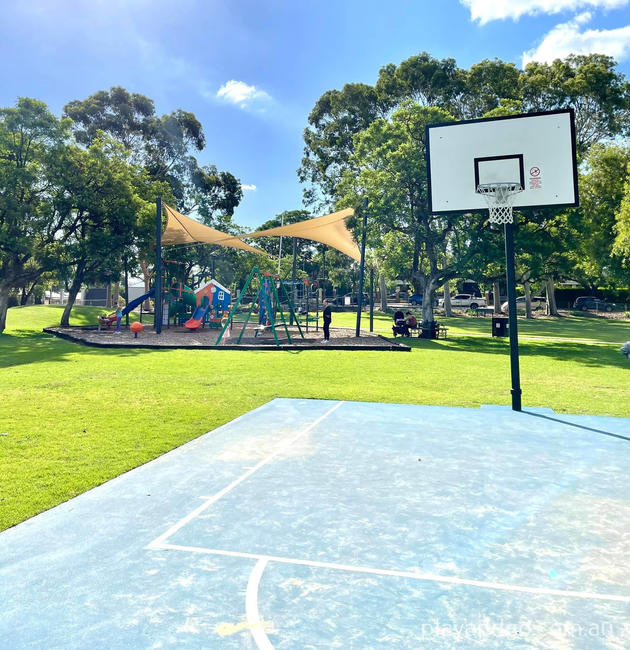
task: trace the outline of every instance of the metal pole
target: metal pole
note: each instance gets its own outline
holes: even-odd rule
[[[280,266],[282,254],[282,239],[283,237],[281,233],[280,237],[279,246],[278,268],[278,275],[280,275]],[[281,227],[283,227],[284,223],[284,212],[281,216]]]
[[[128,261],[127,256],[125,253],[124,262],[124,283],[125,291],[126,307],[130,302],[129,298],[129,294],[128,271]],[[130,312],[126,311],[125,322],[125,326],[129,329],[129,313]]]
[[[326,245],[324,245],[322,251],[322,285],[323,289],[322,296],[322,300],[326,298]]]
[[[297,263],[297,239],[293,236],[293,263],[291,266],[291,299],[293,302],[293,307],[295,310],[295,302],[296,304],[295,295],[295,279],[296,271],[295,266]],[[289,325],[293,325],[293,314],[291,314],[289,318]]]
[[[357,304],[356,337],[360,337],[360,332],[361,314],[363,299],[364,273],[366,240],[367,222],[367,214],[368,200],[365,196],[363,204],[363,216],[362,233],[361,254],[359,276],[359,286]]]
[[[215,258],[214,253],[211,257],[211,279],[214,280],[215,278]]]
[[[154,315],[154,326],[156,334],[161,334],[162,326],[162,265],[161,246],[162,224],[162,202],[161,197],[157,197],[156,202],[156,262],[155,266],[154,295],[155,306]]]
[[[508,308],[508,318],[510,346],[512,410],[517,411],[521,411],[521,396],[519,360],[516,301],[516,292],[513,223],[506,223],[504,227],[505,237],[506,270],[507,280]]]
[[[374,280],[373,273],[373,268],[370,268],[370,332],[374,332],[373,326],[374,304],[374,295],[373,278]]]

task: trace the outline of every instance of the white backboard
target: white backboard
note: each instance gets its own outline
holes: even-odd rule
[[[426,127],[427,161],[430,212],[437,213],[476,211],[488,208],[485,199],[475,191],[478,185],[501,182],[519,183],[524,190],[516,196],[514,207],[578,206],[574,119],[573,110],[563,110],[431,125]]]

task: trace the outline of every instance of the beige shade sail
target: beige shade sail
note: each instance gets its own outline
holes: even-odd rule
[[[241,237],[285,236],[313,240],[336,249],[355,260],[360,261],[360,250],[351,233],[346,226],[346,220],[355,213],[351,207],[337,212],[292,224],[273,228],[244,235]]]
[[[269,255],[264,251],[247,244],[237,237],[233,236],[212,228],[183,215],[166,204],[163,204],[167,217],[167,225],[162,237],[162,246],[170,245],[200,243],[214,244],[220,246],[229,247],[265,255]]]

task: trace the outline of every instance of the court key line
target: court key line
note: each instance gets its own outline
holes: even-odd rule
[[[469,586],[506,591],[510,591],[542,595],[549,595],[574,598],[624,602],[630,603],[630,596],[581,591],[555,589],[540,587],[530,587],[506,583],[467,579],[430,573],[393,570],[301,559],[250,553],[171,544],[160,544],[158,548],[166,550],[174,550],[206,554],[253,559],[258,561],[283,563],[367,574],[406,578],[431,582]]]
[[[201,497],[206,499],[203,504],[194,510],[175,524],[165,532],[146,546],[147,549],[151,549],[162,548],[164,543],[169,537],[189,523],[207,509],[271,461],[297,440],[308,433],[321,422],[342,405],[345,401],[340,401],[334,406],[316,420],[307,426],[297,434],[281,443],[276,450],[227,486],[211,497]]]

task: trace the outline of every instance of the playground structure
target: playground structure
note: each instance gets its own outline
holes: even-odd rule
[[[210,327],[220,327],[223,315],[229,310],[231,302],[231,292],[216,280],[212,279],[197,289],[195,293],[197,305],[191,318],[184,323],[185,327],[191,330],[195,330],[201,325],[207,324]]]
[[[244,250],[261,255],[268,255],[265,251],[245,243],[242,239],[266,236],[286,236],[294,238],[294,256],[291,292],[295,292],[295,238],[306,239],[333,247],[360,263],[360,295],[362,297],[365,241],[360,250],[345,222],[355,213],[352,208],[276,228],[235,236],[216,230],[180,213],[162,202],[161,197],[156,197],[156,292],[161,295],[162,291],[162,246],[174,246],[201,243]],[[305,316],[305,321],[307,332],[312,321],[318,330],[319,295],[315,299],[315,318],[310,317],[310,297],[307,293],[305,304],[301,304],[300,309],[295,310],[292,305],[289,311],[291,325],[295,322],[300,327],[296,311]],[[197,307],[189,320],[191,328],[197,326],[207,315],[208,303],[198,303]],[[160,335],[163,324],[168,323],[168,318],[162,318],[162,301],[156,301],[156,315],[154,321],[155,333]],[[286,288],[277,281],[275,290],[281,289],[282,298],[291,303]],[[356,336],[360,337],[361,298],[358,303]],[[363,235],[365,240],[367,205],[364,201]],[[163,231],[163,209],[167,214],[166,229]],[[226,329],[223,325],[220,339],[225,335]],[[276,338],[275,325],[270,325]],[[231,317],[229,325],[231,328],[234,321]],[[252,281],[250,276],[246,284]]]
[[[162,323],[170,327],[170,319],[173,319],[173,325],[184,325],[186,329],[194,331],[201,326],[220,327],[224,312],[229,309],[231,301],[231,292],[217,281],[213,279],[207,282],[195,290],[185,284],[186,279],[182,271],[184,264],[171,260],[162,260],[165,270],[174,269],[177,275],[168,282],[162,284],[162,286],[169,286],[169,290],[163,292],[164,297],[163,304],[169,308],[163,310],[165,322]]]
[[[231,302],[231,292],[217,281],[213,279],[202,285],[199,289],[195,290],[186,284],[182,272],[183,264],[172,260],[163,260],[164,267],[164,278],[162,284],[163,324],[170,328],[171,322],[174,326],[183,325],[189,330],[195,330],[201,326],[219,328],[225,313],[229,310]],[[114,312],[98,317],[99,330],[101,326],[109,327],[115,324],[119,330],[121,318],[126,315],[149,299],[155,297],[155,287]]]
[[[153,287],[150,291],[126,304],[122,309],[118,309],[110,314],[104,314],[98,317],[99,328],[102,326],[110,327],[111,325],[116,323],[119,318],[126,315],[132,311],[146,300],[153,297],[154,293]]]
[[[194,289],[187,285],[181,271],[184,264],[171,260],[163,260],[164,275],[163,282],[163,323],[166,327],[183,326],[190,331],[195,331],[200,327],[221,329],[218,344],[229,326],[231,331],[235,323],[243,322],[242,329],[235,342],[241,343],[255,306],[258,311],[258,322],[253,332],[254,338],[264,335],[267,331],[271,331],[278,346],[279,342],[277,327],[284,328],[284,335],[290,344],[292,339],[288,327],[296,326],[300,337],[304,338],[302,327],[308,333],[312,326],[319,332],[319,315],[320,307],[317,283],[311,283],[308,279],[284,280],[278,276],[263,272],[257,267],[253,269],[242,290],[238,302],[231,311],[231,292],[214,278]],[[119,330],[121,318],[156,295],[153,288],[146,293],[108,315],[99,316],[99,327],[116,324]],[[253,285],[261,287],[258,295],[248,300],[246,296]],[[243,314],[244,305],[249,304],[249,313]]]
[[[276,229],[236,236],[221,232],[183,215],[156,198],[156,256],[154,288],[113,313],[99,317],[99,330],[102,325],[109,327],[114,323],[120,333],[121,318],[140,304],[140,321],[142,321],[142,303],[153,296],[155,306],[153,322],[155,333],[159,335],[163,326],[183,326],[190,331],[195,331],[200,327],[221,328],[217,343],[232,329],[238,309],[246,304],[242,299],[253,281],[259,287],[260,295],[252,300],[236,343],[240,343],[251,318],[254,305],[258,305],[258,324],[254,337],[271,330],[275,341],[279,345],[277,327],[282,326],[289,344],[292,339],[288,327],[295,325],[303,340],[302,324],[308,333],[312,323],[319,330],[319,299],[318,284],[296,279],[294,253],[292,280],[282,280],[277,276],[262,272],[255,266],[247,280],[236,305],[230,311],[231,299],[230,292],[214,279],[195,290],[185,284],[188,271],[185,263],[162,258],[162,246],[174,246],[201,243],[239,249],[268,256],[265,251],[245,243],[242,238],[284,234],[294,238],[303,238],[333,247],[361,263],[361,279],[363,275],[364,258],[345,223],[355,212],[351,208]],[[163,231],[163,208],[167,214],[166,229]],[[357,313],[357,337],[359,336],[360,304]]]
[[[170,326],[172,318],[174,325],[183,325],[189,318],[197,306],[197,301],[194,290],[185,284],[186,280],[185,264],[172,260],[164,260],[163,261],[164,280],[160,283],[164,288],[162,292],[162,301],[165,307],[162,312],[163,316],[163,325]]]
[[[263,335],[268,331],[272,333],[276,346],[280,346],[280,339],[278,335],[278,328],[284,331],[288,343],[293,343],[289,329],[289,324],[295,322],[299,335],[303,340],[304,336],[301,326],[285,284],[280,280],[279,276],[260,271],[259,267],[254,267],[250,273],[239,296],[229,313],[221,329],[216,345],[220,345],[226,333],[230,332],[236,322],[240,327],[240,331],[236,340],[236,344],[240,344],[246,332],[253,313],[256,308],[258,316],[258,324],[252,329],[254,338]],[[242,304],[246,309],[239,311]],[[285,317],[285,310],[290,322]]]

